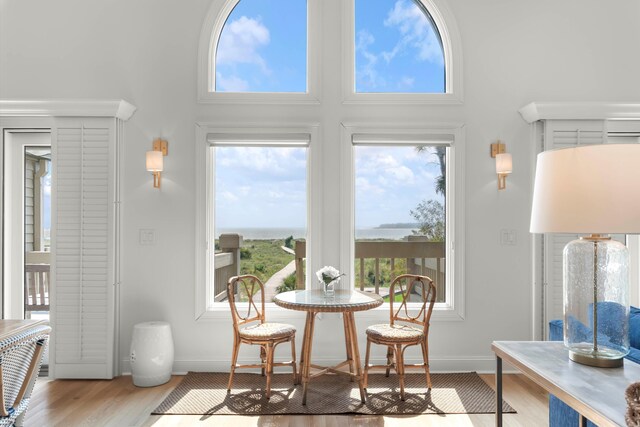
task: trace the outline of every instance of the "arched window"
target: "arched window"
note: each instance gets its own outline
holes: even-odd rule
[[[445,55],[441,35],[433,18],[423,3],[419,0],[355,0],[355,93],[446,93]]]
[[[318,283],[314,273],[329,262],[346,274],[339,287],[375,291],[389,300],[388,288],[391,278],[402,272],[420,272],[434,279],[438,290],[436,318],[455,320],[464,319],[464,117],[458,108],[452,113],[449,124],[429,121],[429,112],[419,104],[441,105],[462,102],[462,76],[461,45],[454,18],[444,0],[214,0],[200,37],[198,90],[199,102],[233,105],[201,110],[202,117],[212,116],[213,121],[199,123],[196,130],[197,258],[196,318],[228,317],[226,304],[220,304],[226,293],[224,274],[264,272],[266,280],[273,276],[259,254],[238,253],[240,239],[221,238],[228,234],[242,235],[247,248],[250,240],[268,240],[265,234],[250,234],[256,229],[275,229],[272,241],[279,260],[277,290],[312,288]],[[251,202],[260,214],[238,215],[237,204],[243,209]],[[228,153],[233,152],[242,166],[231,161]],[[372,110],[361,105],[389,104]],[[267,213],[272,206],[278,214],[270,217]]]
[[[210,85],[210,92],[295,92],[307,92],[307,0],[279,0],[276,8],[274,3],[261,0],[239,0],[233,7],[222,27],[217,38],[212,40],[211,60],[213,61]]]

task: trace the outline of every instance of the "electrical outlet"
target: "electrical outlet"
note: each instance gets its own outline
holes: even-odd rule
[[[156,231],[153,229],[140,229],[139,232],[139,244],[142,245],[155,245],[156,243]]]

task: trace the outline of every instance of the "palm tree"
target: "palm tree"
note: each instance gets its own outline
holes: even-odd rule
[[[437,194],[445,195],[446,191],[446,147],[442,146],[435,146],[435,154],[438,159],[441,174],[436,179],[435,190]],[[430,146],[424,145],[416,146],[416,152],[421,153],[426,151]]]

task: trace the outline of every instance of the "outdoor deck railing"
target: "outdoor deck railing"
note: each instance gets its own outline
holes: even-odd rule
[[[437,301],[445,301],[445,243],[424,241],[419,237],[410,236],[408,241],[355,241],[356,272],[358,272],[359,279],[357,284],[362,291],[367,290],[380,294],[381,288],[381,274],[380,270],[381,260],[389,260],[390,275],[389,282],[393,280],[396,276],[397,261],[401,259],[406,260],[406,269],[398,274],[406,273],[426,275],[431,278],[436,286]],[[305,284],[303,266],[303,261],[306,255],[306,243],[302,241],[296,241],[295,250],[296,272],[296,284],[298,289],[304,289]],[[369,259],[374,259],[374,281],[372,285],[367,286],[365,279],[365,262]]]
[[[445,258],[446,254],[444,242],[429,242],[418,236],[411,236],[405,241],[356,241],[355,246],[356,271],[359,277],[357,285],[360,290],[372,291],[379,294],[387,288],[382,285],[381,262],[388,262],[390,270],[389,282],[393,280],[397,275],[406,273],[426,275],[433,280],[437,290],[437,301],[445,301]],[[240,274],[240,249],[243,240],[242,236],[235,234],[220,235],[219,242],[220,252],[215,253],[214,296],[216,302],[226,300],[226,288],[228,280],[232,277]],[[294,246],[296,273],[296,285],[298,289],[304,289],[305,284],[304,261],[306,257],[306,241],[296,241]],[[365,262],[373,258],[373,283],[367,283]],[[405,266],[404,271],[397,271],[399,266],[399,260],[405,260]]]
[[[243,237],[236,234],[222,234],[219,238],[219,242],[220,252],[214,254],[214,264],[215,268],[214,277],[214,301],[217,302],[226,300],[227,296],[226,292],[228,280],[232,277],[240,274],[240,248],[242,245]]]

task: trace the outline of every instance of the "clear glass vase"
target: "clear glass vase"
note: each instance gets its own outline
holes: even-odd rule
[[[629,317],[629,255],[626,246],[607,237],[595,235],[570,242],[564,249],[564,343],[569,351],[569,357],[576,362],[594,366],[607,367],[622,366],[622,360],[629,351],[628,321]]]
[[[335,295],[335,287],[338,283],[340,279],[341,278],[337,278],[330,282],[329,283],[321,282],[323,287],[324,295],[328,297],[331,297]]]

